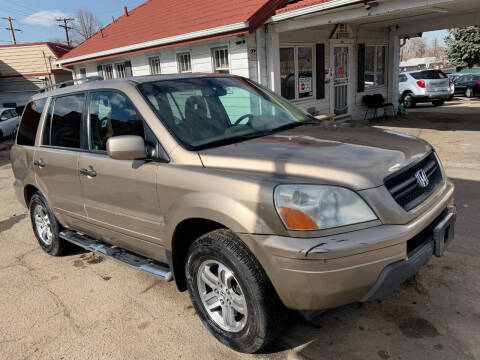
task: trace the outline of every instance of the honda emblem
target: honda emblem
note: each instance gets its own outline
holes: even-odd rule
[[[415,177],[419,186],[422,188],[424,188],[428,186],[429,184],[429,180],[427,175],[423,169],[421,169],[415,173]]]

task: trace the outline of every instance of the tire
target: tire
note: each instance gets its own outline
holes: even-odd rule
[[[410,93],[406,93],[403,97],[402,102],[405,108],[413,108],[417,105],[416,104],[413,94],[413,93],[408,92]]]
[[[61,231],[61,227],[50,208],[45,198],[40,193],[36,193],[32,197],[29,204],[30,217],[34,233],[41,248],[48,254],[54,256],[58,256],[62,254],[68,246],[67,242],[59,237],[59,232]],[[41,230],[42,226],[40,224],[45,225],[45,233]]]
[[[436,101],[432,101],[432,104],[435,106],[442,106],[445,102],[445,100],[434,100]]]
[[[474,93],[473,88],[469,87],[468,86],[465,90],[465,96],[468,98],[472,98],[474,97]]]
[[[0,142],[3,142],[4,138],[3,132],[1,130],[0,132]]]
[[[196,240],[191,246],[187,255],[185,269],[187,284],[191,299],[197,313],[205,326],[220,342],[237,351],[245,353],[255,353],[277,337],[284,325],[287,312],[263,269],[255,257],[249,250],[230,230],[220,229],[209,233]],[[229,325],[222,316],[224,308],[227,314],[229,309],[243,309],[245,314],[232,310],[231,327],[227,329]],[[207,309],[205,303],[201,296],[200,291],[205,292],[210,298],[208,304],[219,304],[211,311]],[[227,273],[231,271],[230,281],[217,278],[216,275]],[[209,281],[203,281],[207,272]]]

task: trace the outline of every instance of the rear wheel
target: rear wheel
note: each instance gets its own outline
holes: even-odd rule
[[[246,246],[229,230],[222,229],[214,231],[203,236],[193,243],[190,247],[185,268],[188,288],[193,305],[205,326],[220,342],[240,352],[253,353],[259,350],[273,340],[280,332],[286,316],[286,312],[272,285],[260,264]]]
[[[32,197],[29,204],[29,209],[33,230],[40,246],[45,252],[53,256],[58,256],[63,253],[67,246],[67,242],[59,237],[59,234],[61,227],[56,219],[45,198],[40,193],[36,193]]]
[[[465,95],[467,98],[471,98],[475,95],[474,94],[473,88],[467,87],[465,90]]]
[[[446,102],[443,100],[434,100],[436,101],[432,101],[432,104],[435,106],[441,106]]]
[[[416,103],[414,97],[412,93],[406,93],[403,97],[403,101],[402,101],[405,108],[412,108],[416,106]]]

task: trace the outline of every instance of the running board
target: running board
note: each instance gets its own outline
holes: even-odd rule
[[[154,260],[142,256],[134,253],[122,248],[111,246],[102,242],[70,230],[64,230],[60,232],[59,236],[63,239],[87,250],[92,251],[136,269],[161,278],[167,282],[173,280],[172,274],[168,266],[160,264]]]

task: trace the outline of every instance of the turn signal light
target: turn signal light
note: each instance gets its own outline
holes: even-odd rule
[[[417,85],[421,88],[425,88],[426,86],[426,84],[424,80],[419,80],[418,82],[417,80]]]
[[[316,223],[307,215],[303,212],[299,210],[291,208],[285,207],[279,207],[278,210],[282,218],[289,229],[296,230],[317,230],[319,229]]]

